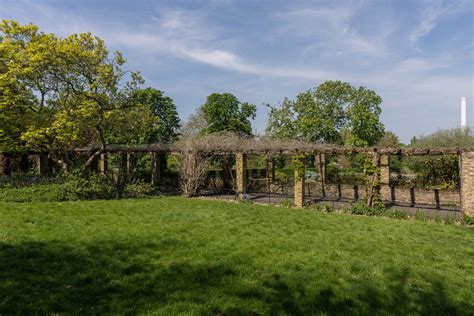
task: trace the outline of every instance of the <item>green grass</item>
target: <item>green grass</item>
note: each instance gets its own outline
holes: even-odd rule
[[[40,203],[0,203],[0,314],[141,314],[252,314],[380,314],[471,315],[474,310],[474,229],[451,225],[370,217],[319,213],[314,211],[171,197],[150,199]]]

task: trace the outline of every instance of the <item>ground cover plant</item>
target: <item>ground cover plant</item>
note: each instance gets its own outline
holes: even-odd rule
[[[427,222],[325,213],[309,209],[296,209],[173,197],[158,198],[62,202],[0,203],[0,314],[53,313],[74,314],[135,313],[170,314],[318,314],[403,314],[456,315],[471,314],[474,309],[473,279],[474,233],[473,228]]]

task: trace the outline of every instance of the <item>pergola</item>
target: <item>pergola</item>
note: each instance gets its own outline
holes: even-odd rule
[[[380,169],[381,197],[383,201],[390,201],[390,156],[402,156],[455,155],[459,158],[460,174],[460,192],[461,210],[464,215],[474,216],[474,148],[398,148],[376,147],[365,148],[355,147],[346,147],[317,143],[310,143],[298,141],[286,141],[267,138],[249,138],[225,135],[211,135],[203,138],[167,144],[157,144],[128,146],[124,145],[109,145],[104,149],[100,150],[99,161],[99,170],[104,173],[108,167],[107,153],[123,153],[127,160],[132,153],[147,153],[151,155],[152,180],[155,184],[160,181],[159,159],[162,154],[170,153],[187,154],[206,153],[210,155],[217,155],[228,154],[235,155],[236,161],[236,184],[236,193],[241,197],[246,191],[247,180],[246,175],[247,155],[264,155],[270,158],[280,155],[290,155],[296,157],[302,154],[314,155],[316,165],[319,169],[320,179],[323,188],[325,180],[325,165],[326,155],[368,154],[373,156],[373,161]],[[295,174],[294,193],[294,206],[303,207],[305,194],[304,177],[300,174]],[[41,173],[44,154],[32,153],[30,159],[36,162],[36,169]],[[97,153],[99,148],[73,148],[69,151],[76,153]],[[5,158],[5,154],[0,154],[0,164]],[[295,173],[305,171],[295,169]]]

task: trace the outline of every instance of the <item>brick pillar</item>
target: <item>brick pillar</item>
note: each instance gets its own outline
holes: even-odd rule
[[[160,154],[155,152],[151,152],[151,181],[154,186],[159,186],[161,177],[161,165],[162,163],[160,158],[164,156]]]
[[[47,156],[38,154],[28,155],[29,162],[30,160],[33,165],[34,173],[37,175],[42,175],[46,173],[47,171]]]
[[[103,153],[100,155],[99,164],[99,171],[101,174],[105,174],[107,172],[108,168],[108,155],[107,153]]]
[[[299,208],[303,207],[304,203],[304,183],[305,171],[303,166],[303,170],[297,170],[295,167],[294,174],[294,206]]]
[[[242,199],[243,195],[246,191],[246,175],[247,159],[247,155],[243,153],[236,153],[235,157],[236,159],[236,192],[239,198]]]
[[[380,192],[381,197],[382,201],[387,202],[392,202],[390,184],[389,185],[390,177],[390,155],[388,154],[381,154],[380,157],[380,161],[379,159],[381,173],[380,178],[381,187]]]
[[[460,159],[460,182],[461,208],[463,215],[474,216],[474,152],[462,152]]]
[[[324,197],[326,196],[325,187],[325,174],[326,170],[325,163],[325,154],[323,153],[316,153],[315,156],[315,166],[318,170],[319,174],[319,180],[321,184],[322,194],[323,198]]]
[[[10,167],[10,159],[7,154],[0,153],[0,175],[9,175]]]

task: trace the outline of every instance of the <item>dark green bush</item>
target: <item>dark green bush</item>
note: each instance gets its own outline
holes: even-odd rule
[[[72,173],[64,176],[63,188],[67,199],[76,200],[101,199],[110,199],[118,197],[119,190],[118,190],[109,176],[100,174],[92,174],[87,176],[81,175],[78,173]]]
[[[66,200],[65,192],[60,184],[38,184],[34,185],[19,187],[12,186],[12,185],[0,187],[0,201],[7,202],[50,202],[61,201]]]
[[[394,209],[396,210],[387,210],[386,213],[387,216],[392,218],[403,219],[407,219],[408,217],[408,215],[404,212]]]
[[[127,184],[123,193],[123,197],[136,198],[140,198],[150,196],[156,193],[155,187],[152,184],[144,182],[143,180],[138,180],[131,183]]]
[[[462,220],[462,224],[467,225],[474,225],[474,217],[469,217],[471,216],[464,215]]]
[[[344,208],[344,212],[351,214],[358,215],[379,216],[383,215],[387,212],[383,206],[384,205],[379,205],[372,207],[368,206],[365,202],[361,201],[361,202],[352,203],[350,206],[345,209]]]
[[[62,179],[58,176],[54,177],[39,176],[34,174],[13,174],[15,175],[4,176],[0,176],[0,189],[6,187],[13,187],[17,188],[30,186],[37,185],[42,185],[60,183]]]

